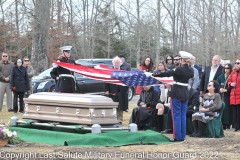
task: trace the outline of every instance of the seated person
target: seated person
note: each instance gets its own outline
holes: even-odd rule
[[[171,85],[169,84],[164,84],[166,85],[161,85],[160,88],[161,92],[160,99],[160,104],[159,102],[156,106],[157,111],[158,109],[157,116],[157,122],[158,120],[157,124],[159,128],[159,131],[162,131],[163,130],[163,126],[164,118],[163,114],[169,114],[169,111],[170,113],[171,111],[169,107],[170,107],[170,97],[168,95],[169,91],[171,91]],[[170,118],[170,122],[172,122],[171,120],[171,112],[169,116],[166,118]]]
[[[188,91],[189,95],[188,102],[187,115],[185,116],[190,117],[192,117],[192,114],[198,111],[199,103],[199,92],[196,90],[192,88],[191,87],[189,83],[188,87]],[[172,133],[172,121],[171,110],[169,107],[168,114],[166,124],[166,129],[160,133]]]
[[[158,102],[159,97],[158,93],[154,88],[153,86],[143,86],[143,90],[141,91],[139,99],[137,103],[138,107],[134,108],[132,112],[132,116],[131,116],[129,124],[130,123],[134,123],[138,125],[138,129],[141,130],[143,130],[148,123],[150,118],[153,118],[153,116],[152,114],[155,109],[156,105]]]
[[[209,92],[204,95],[202,104],[200,105],[199,112],[194,113],[192,116],[192,120],[194,129],[194,133],[191,135],[189,136],[194,137],[202,137],[203,135],[203,131],[204,125],[210,121],[215,117],[218,117],[219,113],[218,112],[220,111],[222,103],[221,101],[221,97],[219,93],[219,85],[217,81],[213,80],[209,82],[207,90]]]
[[[192,114],[196,112],[198,112],[200,103],[199,101],[200,97],[199,96],[199,92],[195,89],[193,89],[190,85],[189,83],[188,87],[189,91],[188,89],[189,97],[188,102],[187,115],[185,116],[190,117],[192,117]]]

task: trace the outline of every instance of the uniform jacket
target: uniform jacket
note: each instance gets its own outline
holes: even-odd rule
[[[74,93],[75,91],[75,81],[74,79],[70,77],[59,77],[61,74],[67,74],[74,75],[74,72],[71,71],[62,67],[58,66],[59,67],[53,68],[53,69],[50,73],[51,77],[56,80],[57,86],[57,90],[60,92],[70,93]],[[57,59],[61,62],[69,63],[71,64],[75,64],[75,61],[70,59],[66,59],[65,57],[60,58],[62,59]],[[59,79],[57,82],[56,77],[58,77],[60,78]]]
[[[209,67],[206,67],[203,74],[201,78],[200,85],[200,91],[203,91],[205,94],[207,91],[207,87],[209,82],[209,78],[211,69],[211,66],[207,66]],[[213,80],[217,80],[217,79],[222,73],[223,67],[220,65],[217,70],[216,72]]]
[[[233,105],[239,105],[240,103],[240,70],[236,71],[237,72],[233,71],[232,71],[228,80],[228,85],[231,89],[230,96],[230,104]],[[234,82],[236,83],[236,87],[231,87],[230,84],[232,83]]]
[[[155,75],[153,76],[160,77],[168,77],[173,76],[174,81],[176,82],[185,83],[187,84],[190,78],[193,78],[194,75],[192,67],[188,66],[188,64],[184,64],[183,66],[177,67],[175,71],[173,70],[172,70],[168,72],[161,73],[157,75]],[[171,98],[175,98],[180,100],[187,101],[189,96],[188,89],[188,88],[189,87],[176,84],[173,84],[171,92],[170,91],[169,95]]]
[[[7,82],[5,80],[6,77],[9,77],[10,78],[11,73],[13,66],[14,68],[14,63],[10,61],[7,61],[5,64],[4,61],[1,60],[0,63],[0,80],[1,82],[9,83],[9,81]]]
[[[30,89],[29,81],[27,71],[25,67],[21,66],[19,67],[15,65],[12,70],[11,75],[10,84],[10,88],[11,90],[14,86],[16,89],[14,90],[12,91],[20,92],[24,92]]]

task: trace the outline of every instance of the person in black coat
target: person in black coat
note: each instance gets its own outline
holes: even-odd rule
[[[51,72],[50,73],[51,77],[57,82],[57,88],[58,92],[73,93],[75,92],[75,87],[76,83],[75,81],[74,72],[71,71],[65,68],[59,66],[55,66]],[[59,57],[58,62],[63,62],[73,64],[75,64],[75,61],[71,59],[70,60],[70,55],[72,46],[65,46],[60,48],[62,52],[62,56]]]
[[[206,67],[203,74],[202,75],[200,83],[200,96],[204,96],[204,94],[208,92],[207,89],[208,85],[211,80],[217,80],[217,79],[222,73],[223,68],[221,64],[220,65],[221,60],[220,56],[216,55],[215,55],[212,60],[212,66],[210,66]]]
[[[23,61],[21,59],[17,59],[11,73],[10,84],[10,88],[13,92],[14,96],[13,101],[13,107],[14,113],[15,115],[18,111],[18,99],[19,97],[20,107],[19,112],[22,113],[24,113],[24,105],[23,101],[24,93],[31,88],[30,87],[27,71],[26,68],[21,65],[23,65]]]
[[[141,91],[139,99],[137,103],[138,107],[134,108],[132,112],[132,115],[130,119],[129,123],[134,123],[138,125],[138,129],[140,130],[145,129],[146,126],[152,118],[154,118],[155,114],[154,116],[153,114],[156,109],[156,106],[158,102],[159,98],[158,92],[155,90],[153,86],[143,86],[143,90]]]
[[[119,104],[117,110],[117,120],[120,122],[118,123],[122,123],[123,119],[123,111],[129,112],[128,111],[128,86],[122,86],[114,84],[106,83],[105,84],[105,95],[107,95],[115,102],[119,102]],[[125,70],[122,66],[122,62],[120,58],[118,56],[114,58],[112,62],[113,62],[113,65],[114,69],[121,70]]]

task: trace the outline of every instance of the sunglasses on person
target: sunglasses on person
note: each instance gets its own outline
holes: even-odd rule
[[[68,50],[64,50],[63,52],[71,53],[70,52],[72,51]]]
[[[9,57],[7,55],[3,55],[2,57]]]
[[[179,59],[174,59],[174,61],[179,61]]]
[[[29,60],[24,60],[24,62],[29,62]]]
[[[239,65],[240,63],[240,62],[235,62],[235,64]]]

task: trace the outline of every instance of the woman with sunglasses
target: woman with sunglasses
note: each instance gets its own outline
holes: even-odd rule
[[[229,129],[232,124],[232,108],[230,106],[230,93],[231,89],[230,88],[227,84],[230,73],[231,75],[232,69],[232,65],[228,63],[223,66],[223,74],[221,74],[217,79],[218,84],[219,82],[220,88],[220,92],[222,99],[222,100],[225,104],[225,107],[222,118],[222,122],[223,128],[224,130]]]
[[[219,112],[221,108],[222,103],[220,94],[219,93],[219,84],[217,81],[213,80],[208,83],[208,88],[207,86],[208,93],[204,94],[203,99],[203,101],[199,108],[199,112],[194,113],[192,116],[192,121],[194,129],[194,133],[189,137],[203,137],[203,129],[204,129],[206,124],[214,118],[219,116]]]
[[[175,66],[173,62],[173,56],[171,55],[167,55],[165,60],[167,69],[171,70],[175,68]]]
[[[228,85],[231,89],[230,98],[230,104],[233,110],[233,128],[235,128],[235,131],[240,131],[240,58],[238,58],[235,63],[233,70],[229,77],[228,81]]]
[[[13,92],[14,97],[13,100],[13,107],[14,113],[15,115],[18,111],[18,109],[20,113],[24,113],[24,106],[23,102],[24,94],[26,91],[30,89],[29,81],[27,71],[25,67],[23,67],[23,63],[21,59],[17,59],[17,61],[13,64],[15,65],[12,70],[11,74],[10,83],[10,88]],[[20,107],[19,109],[18,106],[18,99],[19,97]]]

